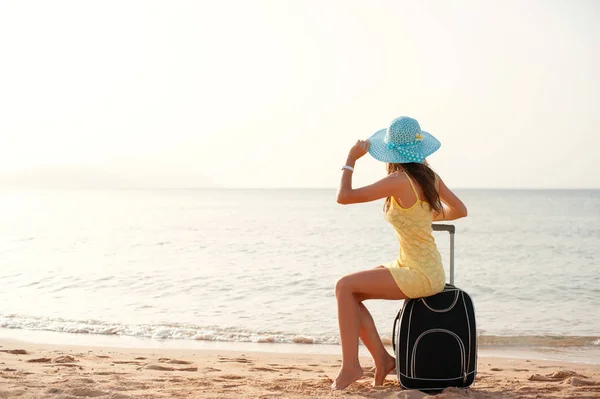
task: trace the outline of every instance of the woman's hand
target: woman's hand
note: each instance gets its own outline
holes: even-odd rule
[[[348,156],[349,160],[356,161],[367,153],[370,145],[370,142],[367,140],[358,140],[356,144],[350,149],[349,154]]]

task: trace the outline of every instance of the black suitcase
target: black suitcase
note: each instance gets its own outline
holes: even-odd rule
[[[474,307],[470,296],[462,290],[454,286],[454,243],[455,225],[433,224],[434,231],[448,231],[450,235],[450,284],[446,284],[444,291],[432,296],[406,300],[393,323],[392,340],[396,361],[396,370],[399,382],[403,388],[431,392],[437,392],[449,387],[469,387],[476,377],[477,357],[477,340]]]

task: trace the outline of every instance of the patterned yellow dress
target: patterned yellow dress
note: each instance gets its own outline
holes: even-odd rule
[[[415,298],[433,295],[443,290],[445,283],[445,275],[440,255],[433,236],[431,226],[433,214],[428,203],[420,200],[412,180],[408,174],[404,172],[407,177],[416,196],[417,200],[415,204],[409,208],[402,208],[393,196],[386,214],[386,218],[394,228],[400,244],[398,259],[383,264],[390,272],[402,292],[410,298]]]

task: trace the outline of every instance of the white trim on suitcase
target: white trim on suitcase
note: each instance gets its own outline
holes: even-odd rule
[[[470,298],[471,305],[473,309],[473,317],[475,321],[475,306],[473,301],[469,294],[463,291],[461,292],[462,296],[463,304],[467,318],[467,322],[469,334],[469,353],[467,370],[471,369],[470,368],[470,359],[471,355],[470,351],[471,347],[471,329],[469,319],[470,314],[466,306],[465,295]],[[478,343],[476,339],[475,344],[475,361],[473,369],[476,373],[477,367]],[[477,338],[477,332],[475,327],[475,333]]]
[[[412,316],[412,312],[414,308],[414,301],[412,301],[411,303],[410,301],[411,308],[409,314],[408,326],[407,333],[407,339],[406,348],[409,348],[410,330]],[[410,357],[406,356],[406,366],[405,370],[409,370],[409,358]],[[400,337],[401,326],[398,330],[398,333]]]
[[[416,351],[420,340],[426,335],[433,333],[445,333],[450,335],[454,337],[458,342],[461,354],[461,367],[462,375],[452,378],[450,378],[451,380],[463,377],[466,381],[467,370],[465,367],[466,364],[465,359],[466,352],[464,344],[458,335],[452,331],[445,329],[437,328],[433,328],[425,331],[418,336],[410,352],[411,354],[411,378],[417,378],[415,369],[416,367]]]
[[[453,302],[448,308],[439,310],[438,309],[434,309],[428,305],[425,299],[427,298],[421,298],[421,300],[425,307],[426,307],[431,311],[439,313],[442,313],[447,312],[453,309],[457,302],[459,298],[460,294],[459,290],[454,290],[455,292],[455,298]],[[446,290],[448,291],[442,291],[444,292],[448,292],[452,290]]]
[[[466,302],[464,296],[464,291],[462,294],[461,292],[463,304],[465,311],[466,318],[468,329],[469,335],[469,345],[468,347],[470,350],[471,346],[471,331],[469,319],[469,313],[466,306]],[[469,354],[467,366],[467,371],[470,367],[470,352]]]

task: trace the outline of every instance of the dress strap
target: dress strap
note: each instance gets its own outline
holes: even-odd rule
[[[406,176],[407,177],[410,184],[416,197],[417,201],[421,200],[420,199],[417,191],[410,176],[409,175],[406,171],[403,171],[403,172]]]

